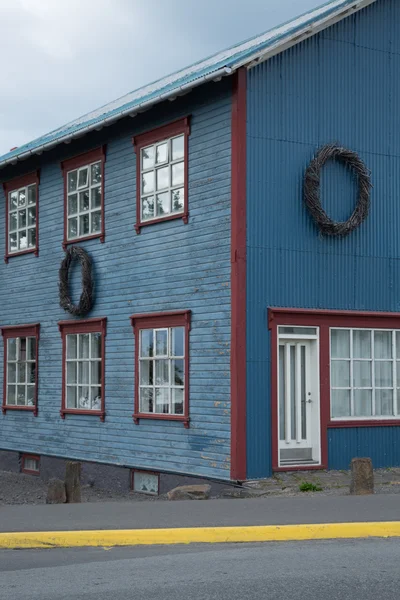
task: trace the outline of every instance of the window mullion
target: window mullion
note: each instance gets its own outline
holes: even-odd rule
[[[396,332],[392,330],[392,378],[393,376],[392,387],[393,400],[392,409],[392,416],[395,416],[397,413],[397,376],[396,353]]]
[[[354,418],[354,390],[353,369],[353,331],[351,328],[350,333],[350,416]]]
[[[374,345],[375,339],[375,330],[371,330],[371,346],[372,368],[372,416],[375,416],[375,349]]]

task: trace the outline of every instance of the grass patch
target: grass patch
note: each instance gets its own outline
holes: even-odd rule
[[[318,485],[311,482],[309,482],[303,481],[299,486],[299,490],[302,492],[317,492],[322,491],[322,487]]]

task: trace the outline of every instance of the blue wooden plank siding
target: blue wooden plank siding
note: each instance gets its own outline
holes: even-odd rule
[[[268,306],[385,311],[400,311],[400,207],[398,197],[400,186],[400,3],[396,0],[383,0],[375,3],[315,36],[248,71],[247,153],[247,441],[248,478],[267,476],[271,472],[270,367],[270,337],[267,325]],[[358,152],[372,172],[373,189],[370,215],[364,224],[345,239],[321,237],[301,202],[304,171],[318,147],[329,142],[336,142]],[[372,456],[376,465],[400,464],[400,454],[391,447],[399,434],[398,427],[329,431],[329,467],[346,468],[351,458],[360,452]],[[331,165],[324,170],[322,188],[323,204],[329,215],[336,220],[347,220],[357,195],[354,183],[344,168]]]
[[[40,198],[40,257],[28,255],[10,258],[9,264],[0,263],[0,291],[1,325],[41,322],[39,377],[39,415],[35,419],[31,414],[12,412],[0,416],[0,448],[143,468],[230,479],[230,238],[231,84],[230,80],[208,86],[184,98],[160,107],[135,119],[129,119],[46,156],[40,162],[20,164],[18,174],[37,166],[41,167]],[[65,420],[60,419],[61,395],[61,338],[56,322],[69,317],[58,305],[58,269],[63,256],[63,181],[59,161],[101,144],[107,143],[105,170],[105,244],[95,240],[80,243],[93,257],[97,302],[88,317],[107,317],[105,398],[106,418],[104,423],[94,416],[67,415]],[[138,426],[132,421],[134,384],[134,340],[129,318],[131,314],[167,311],[189,308],[192,312],[192,326],[190,334],[190,430],[181,423],[143,419]],[[143,227],[140,235],[135,234],[136,208],[136,164],[131,136],[188,115],[192,114],[189,144],[189,224],[177,220]],[[73,273],[74,299],[80,295],[80,270],[77,266]],[[5,209],[0,214],[0,243],[5,243]],[[0,378],[3,378],[3,344],[0,348]],[[15,175],[9,168],[7,178]]]

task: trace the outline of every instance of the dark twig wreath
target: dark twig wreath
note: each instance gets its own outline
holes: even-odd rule
[[[59,271],[59,288],[60,306],[66,311],[75,316],[84,316],[91,310],[93,303],[92,293],[93,291],[91,258],[84,249],[76,246],[73,246],[66,250],[66,255],[61,264]],[[74,305],[71,300],[69,294],[69,270],[71,263],[75,258],[80,261],[82,272],[82,291],[78,305]]]
[[[304,201],[311,215],[322,234],[330,236],[346,236],[361,224],[366,218],[368,214],[370,203],[370,191],[371,187],[370,172],[356,153],[334,144],[330,144],[321,148],[308,167],[306,171],[304,185]],[[352,214],[346,222],[336,222],[331,219],[324,210],[321,205],[320,198],[320,184],[321,170],[328,160],[336,160],[344,164],[355,174],[358,179],[359,190],[357,203]]]

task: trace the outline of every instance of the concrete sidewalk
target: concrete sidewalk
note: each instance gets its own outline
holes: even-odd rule
[[[400,535],[400,499],[398,495],[348,496],[318,496],[317,494],[301,497],[160,502],[122,503],[95,503],[62,505],[12,506],[0,506],[0,547],[39,547],[101,545],[115,545],[205,542],[238,541],[262,541],[282,539],[317,539],[341,537],[383,537]]]

